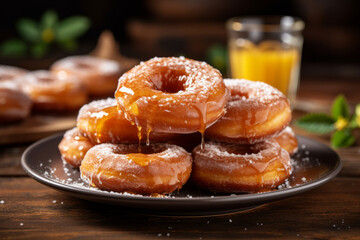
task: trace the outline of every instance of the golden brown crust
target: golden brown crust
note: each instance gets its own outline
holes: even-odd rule
[[[141,137],[141,142],[146,142],[148,139],[148,143],[166,141],[174,137],[177,134],[169,133],[150,132],[148,137],[146,132],[142,130],[139,132],[139,130],[136,126],[126,119],[124,113],[117,108],[116,100],[109,97],[108,99],[95,101],[85,105],[80,109],[77,121],[77,126],[81,134],[88,137],[92,142],[97,144],[102,143],[139,143],[139,133]]]
[[[288,153],[284,150],[274,141],[267,141],[251,145],[239,145],[224,143],[211,142],[205,144],[203,151],[200,146],[196,147],[193,151],[194,164],[193,165],[192,180],[199,186],[208,190],[218,192],[254,192],[266,189],[274,188],[281,184],[290,174],[291,170],[290,158]]]
[[[212,124],[224,114],[224,107],[228,99],[228,91],[223,82],[220,72],[209,65],[203,62],[182,58],[171,57],[169,58],[154,58],[135,67],[126,73],[119,80],[119,84],[115,96],[118,102],[119,107],[126,113],[131,120],[144,129],[149,129],[160,132],[185,133],[190,133],[198,131],[204,132],[206,128]]]
[[[63,138],[58,146],[62,159],[68,163],[69,164],[76,168],[80,167],[82,161],[87,151],[95,145],[86,137],[82,136],[79,132],[77,128],[72,128],[74,129],[69,130],[64,134]]]
[[[287,99],[281,92],[267,84],[260,82],[255,82],[247,80],[233,79],[225,79],[225,84],[232,94],[226,107],[226,114],[218,121],[206,131],[206,136],[212,140],[236,143],[254,143],[269,139],[281,132],[291,122],[291,110],[290,105]]]
[[[121,67],[118,62],[110,60],[103,59],[90,56],[72,56],[56,61],[51,67],[51,71],[60,76],[71,76],[76,78],[85,85],[87,90],[90,95],[100,97],[113,96],[115,90],[118,83],[118,79],[124,71]]]
[[[148,147],[142,146],[142,153],[138,153],[138,144],[100,144],[90,149],[85,156],[80,168],[82,178],[99,188],[103,190],[119,192],[125,192],[148,195],[155,194],[167,194],[181,188],[186,182],[190,176],[192,165],[192,159],[189,153],[180,147],[174,145],[164,144],[153,144]]]

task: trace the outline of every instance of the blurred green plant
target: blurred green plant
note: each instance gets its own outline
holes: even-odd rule
[[[352,116],[350,113],[349,106],[344,96],[340,95],[336,97],[333,103],[331,111],[331,115],[326,114],[322,113],[314,113],[308,114],[297,120],[295,124],[300,127],[310,132],[318,134],[324,134],[333,133],[331,137],[331,143],[333,147],[338,148],[344,147],[348,147],[354,144],[356,140],[352,132],[355,128],[360,128],[360,103],[356,105],[354,114]]]
[[[211,46],[207,53],[207,62],[212,66],[216,68],[224,75],[226,75],[227,71],[227,48],[222,45],[214,45],[212,46]]]
[[[90,28],[90,20],[84,16],[75,16],[69,17],[63,20],[59,20],[57,13],[51,10],[48,10],[42,15],[40,23],[28,18],[21,18],[16,24],[16,28],[21,38],[15,38],[4,41],[0,46],[0,55],[10,57],[22,57],[28,54],[36,58],[42,58],[53,46],[57,46],[64,50],[71,51],[77,48],[77,43],[76,39],[85,33]]]

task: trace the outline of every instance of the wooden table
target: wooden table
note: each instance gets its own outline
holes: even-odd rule
[[[221,216],[189,218],[150,216],[126,212],[118,207],[103,205],[73,198],[43,185],[28,177],[20,166],[20,156],[29,144],[14,144],[0,147],[0,239],[159,239],[163,238],[184,239],[230,239],[245,238],[296,239],[300,238],[321,239],[360,239],[360,146],[338,151],[342,159],[344,167],[339,175],[328,183],[314,190],[283,200],[267,204],[248,211]],[[359,83],[350,83],[346,81],[326,81],[327,91],[325,85],[321,89],[319,84],[312,81],[302,81],[299,97],[310,100],[313,96],[321,102],[331,102],[340,89],[351,97],[351,102],[357,101],[358,96]],[[317,138],[326,143],[327,139]]]

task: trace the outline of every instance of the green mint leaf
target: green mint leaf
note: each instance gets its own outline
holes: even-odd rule
[[[350,117],[349,110],[349,106],[344,96],[342,95],[338,95],[334,101],[332,107],[332,114],[333,118],[337,120],[338,119],[341,117],[345,118],[349,118]]]
[[[320,113],[316,113],[314,114],[309,114],[302,117],[298,120],[296,121],[295,125],[306,130],[310,132],[319,134],[323,134],[331,132],[335,129],[334,126],[335,120],[331,117],[325,114]]]
[[[88,18],[81,16],[74,16],[66,19],[57,24],[55,31],[56,31],[56,38],[58,42],[62,42],[76,39],[77,38],[83,34],[88,30],[90,26],[90,22]]]
[[[1,44],[0,47],[0,55],[10,57],[21,57],[26,55],[27,50],[27,46],[25,42],[19,39],[9,39]]]
[[[207,62],[211,65],[217,69],[219,69],[221,73],[225,74],[226,73],[227,55],[227,51],[225,47],[221,45],[214,45],[208,50],[207,55]]]
[[[355,138],[352,134],[350,129],[343,129],[345,130],[340,130],[335,132],[332,136],[331,141],[332,146],[336,148],[348,147],[350,146],[355,142]]]
[[[26,40],[31,42],[35,42],[39,41],[40,37],[41,34],[38,26],[36,22],[30,19],[20,19],[17,24],[17,29],[20,35]]]
[[[52,10],[47,10],[43,15],[41,21],[43,28],[50,28],[54,27],[54,26],[57,22],[58,21],[58,17],[57,13]]]

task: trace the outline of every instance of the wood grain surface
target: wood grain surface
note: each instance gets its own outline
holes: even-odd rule
[[[284,200],[264,205],[250,211],[221,216],[194,218],[184,218],[149,216],[127,212],[119,207],[99,204],[73,198],[42,185],[26,177],[0,179],[0,197],[5,203],[0,205],[0,236],[2,240],[7,238],[16,239],[67,239],[71,238],[80,239],[98,238],[103,239],[113,238],[130,239],[157,239],[159,235],[176,239],[234,239],[242,237],[249,238],[281,238],[288,239],[292,238],[329,239],[334,238],[343,239],[360,237],[360,207],[359,203],[360,189],[360,179],[339,177],[327,184],[313,191]]]
[[[0,144],[4,145],[5,144],[18,143],[29,142],[37,140],[53,134],[55,134],[73,127],[76,125],[76,119],[77,113],[69,115],[62,116],[54,115],[33,115],[29,117],[22,122],[6,125],[0,125]]]

